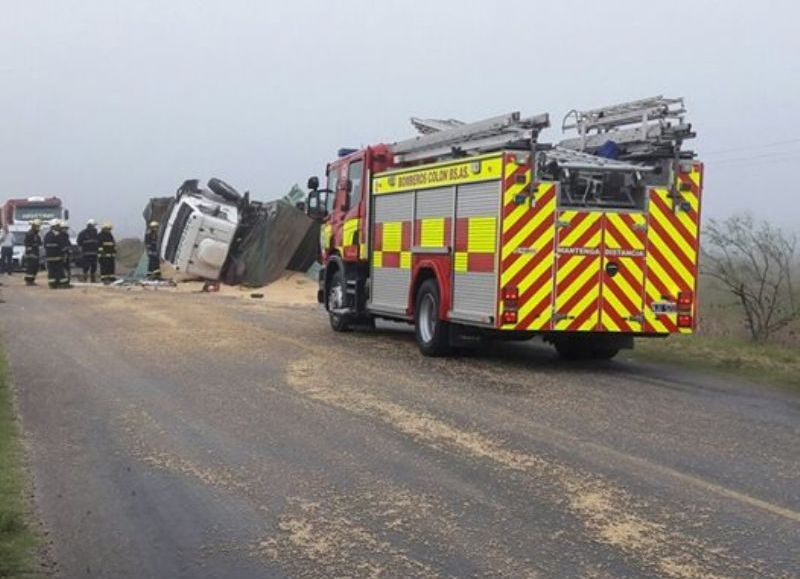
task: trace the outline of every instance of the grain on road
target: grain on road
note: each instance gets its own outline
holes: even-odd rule
[[[623,362],[594,365],[564,364],[541,344],[497,344],[486,354],[432,360],[419,355],[408,328],[391,324],[374,331],[334,335],[317,308],[180,292],[84,288],[60,291],[12,286],[6,290],[0,318],[30,456],[38,512],[52,536],[52,553],[63,576],[198,577],[795,577],[800,559],[800,402],[793,394],[676,369]]]

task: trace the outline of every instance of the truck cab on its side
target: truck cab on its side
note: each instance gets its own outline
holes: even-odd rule
[[[188,180],[178,189],[176,200],[163,233],[160,250],[161,256],[168,263],[180,274],[192,277],[200,277],[211,280],[219,279],[240,222],[240,208],[245,199],[231,187],[218,179],[210,179],[208,189],[199,188],[197,180]]]

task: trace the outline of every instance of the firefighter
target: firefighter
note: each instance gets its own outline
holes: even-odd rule
[[[113,227],[111,223],[104,223],[98,236],[99,247],[98,245],[98,255],[100,270],[100,275],[102,283],[107,285],[115,281],[115,266],[116,246],[112,231]]]
[[[161,278],[159,250],[158,243],[159,223],[153,220],[149,225],[145,238],[145,245],[148,259],[147,278],[156,280]]]
[[[65,282],[64,287],[70,287],[71,283],[72,251],[72,245],[69,236],[69,224],[65,221],[61,221],[61,229],[59,237],[59,242],[62,248],[63,256],[63,263],[65,278]]]
[[[66,285],[67,282],[64,270],[63,240],[61,224],[58,219],[53,219],[50,223],[50,228],[44,238],[44,242],[46,261],[48,276],[48,284],[51,289],[57,289]]]
[[[85,228],[78,234],[77,243],[81,250],[81,262],[83,273],[83,279],[92,283],[96,283],[96,277],[98,261],[98,254],[99,242],[95,219],[89,219]]]
[[[26,272],[24,278],[27,286],[32,286],[36,285],[35,279],[40,267],[40,252],[42,244],[42,240],[40,234],[41,221],[37,219],[32,221],[28,232],[26,233],[24,241],[25,249],[24,259]]]

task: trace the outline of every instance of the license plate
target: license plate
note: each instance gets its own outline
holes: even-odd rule
[[[673,302],[655,302],[651,304],[651,310],[656,314],[666,314],[675,313],[677,310],[677,304]]]

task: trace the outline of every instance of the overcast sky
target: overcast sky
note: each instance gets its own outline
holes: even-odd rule
[[[67,201],[75,225],[90,217],[112,220],[122,234],[140,234],[142,209],[149,197],[171,195],[184,178],[217,176],[260,199],[277,198],[312,174],[321,174],[339,147],[389,142],[411,136],[410,115],[476,120],[517,109],[526,114],[549,112],[554,125],[541,140],[558,140],[561,117],[571,108],[589,108],[658,94],[684,96],[699,137],[691,144],[707,164],[704,215],[718,217],[746,209],[795,229],[800,221],[800,7],[796,2],[678,1],[653,3],[637,1],[524,1],[328,2],[84,0],[73,1],[0,0],[0,198],[54,193]]]

